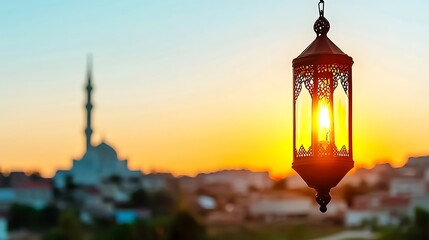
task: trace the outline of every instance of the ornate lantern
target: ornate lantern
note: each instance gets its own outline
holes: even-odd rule
[[[346,174],[354,166],[352,150],[352,71],[353,59],[337,47],[327,36],[330,26],[329,22],[324,16],[324,0],[319,3],[319,16],[314,25],[314,30],[318,36],[299,56],[293,60],[294,96],[294,110],[293,133],[294,139],[293,143],[294,153],[293,169],[300,175],[309,186],[317,191],[316,200],[320,206],[320,212],[326,212],[327,206],[331,199],[329,192],[331,188],[335,187]]]

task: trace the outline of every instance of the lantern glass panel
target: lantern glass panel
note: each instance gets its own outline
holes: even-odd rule
[[[311,146],[312,128],[312,100],[311,96],[309,92],[305,87],[302,82],[302,89],[296,101],[296,143],[295,147],[298,152],[302,146],[307,152]]]
[[[338,150],[344,149],[349,150],[349,128],[348,123],[349,115],[348,102],[349,100],[346,92],[343,88],[340,83],[334,93],[334,120],[335,144]]]
[[[318,134],[318,139],[319,145],[325,149],[326,150],[329,144],[333,141],[332,136],[333,138],[332,132],[333,134],[332,127],[333,122],[332,119],[332,109],[330,101],[328,99],[322,98],[323,99],[319,99],[318,106],[317,114],[318,128],[319,133]]]

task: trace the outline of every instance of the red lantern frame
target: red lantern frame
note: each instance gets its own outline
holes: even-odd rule
[[[318,36],[299,56],[293,60],[293,87],[294,91],[293,108],[293,144],[294,150],[293,169],[302,177],[309,187],[316,189],[316,198],[322,212],[326,212],[326,207],[331,199],[329,193],[331,188],[335,187],[354,165],[353,158],[352,135],[352,71],[353,59],[338,48],[327,36],[330,26],[329,22],[324,16],[324,2],[320,1],[319,6],[320,16],[314,24],[314,30]],[[301,124],[297,120],[297,111],[301,106],[297,106],[298,99],[307,90],[311,97],[311,127],[311,144],[307,149],[302,145],[297,145],[297,124]],[[347,103],[346,119],[336,122],[336,111],[340,111],[334,103],[337,91],[344,91]],[[336,141],[338,134],[347,134],[347,143],[342,146],[337,146]],[[336,125],[347,125],[347,129],[341,133],[335,132]],[[327,119],[324,123],[326,136],[321,134],[323,117]]]

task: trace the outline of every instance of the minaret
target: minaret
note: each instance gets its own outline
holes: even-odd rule
[[[92,100],[92,89],[93,91],[92,82],[92,59],[91,55],[88,55],[87,64],[87,83],[85,88],[86,90],[87,96],[85,108],[86,108],[86,126],[85,130],[86,142],[86,151],[88,152],[91,148],[92,147],[91,142],[91,138],[93,131],[91,125],[91,115],[93,107]]]

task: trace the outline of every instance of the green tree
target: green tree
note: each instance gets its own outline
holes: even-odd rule
[[[404,239],[421,240],[429,240],[429,212],[425,210],[420,208],[415,209],[414,217],[413,221],[411,221],[405,224],[402,224],[398,227],[392,227],[382,230],[377,240],[400,240]]]
[[[94,240],[116,240],[120,239],[133,240],[165,240],[164,234],[165,224],[161,222],[145,221],[139,221],[133,224],[127,224],[117,225],[113,226],[108,229],[100,229],[94,238]]]
[[[421,240],[425,240],[429,239],[429,212],[425,210],[420,208],[416,208],[415,210],[414,223],[409,230],[408,234],[410,238],[408,239]]]
[[[59,220],[59,224],[58,227],[54,228],[49,231],[43,236],[43,240],[82,240],[84,236],[82,227],[80,223],[79,219],[74,212],[70,211],[65,211],[67,212],[62,213]]]
[[[39,230],[41,227],[41,216],[39,212],[35,209],[31,207],[17,204],[13,204],[10,209],[9,212],[9,228],[10,230],[19,229]]]
[[[133,207],[139,208],[148,207],[150,202],[149,194],[144,190],[143,189],[139,189],[132,193],[130,199],[130,205]]]
[[[160,191],[152,194],[150,198],[150,208],[153,214],[157,216],[167,215],[171,215],[174,211],[176,208],[177,202],[175,198],[170,192],[164,191]]]
[[[170,227],[169,236],[169,240],[201,240],[206,239],[206,230],[205,226],[200,223],[195,217],[188,212],[180,211],[174,216]]]
[[[55,226],[59,220],[60,215],[60,211],[57,207],[53,205],[50,205],[41,210],[40,215],[41,213],[41,219],[43,222],[43,226],[46,228],[51,228]]]

